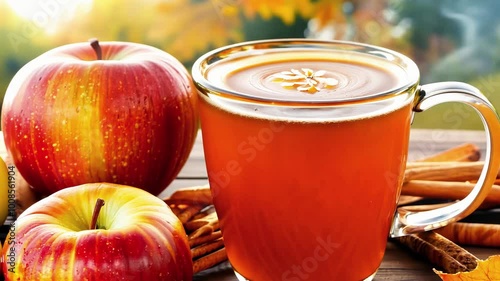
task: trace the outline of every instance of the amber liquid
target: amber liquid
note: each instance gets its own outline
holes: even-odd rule
[[[256,281],[343,280],[363,280],[376,272],[384,255],[389,229],[399,195],[408,147],[411,107],[408,99],[386,113],[348,120],[291,120],[244,115],[236,110],[224,110],[208,97],[204,96],[201,100],[200,110],[206,163],[215,206],[219,217],[229,259],[234,269],[248,280]]]

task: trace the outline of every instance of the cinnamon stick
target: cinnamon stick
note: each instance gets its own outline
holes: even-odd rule
[[[404,179],[404,183],[413,180],[431,180],[438,181],[442,180],[449,181],[465,181],[478,179],[483,168],[484,162],[480,161],[476,162],[434,162],[439,163],[431,166],[417,167],[411,167],[406,169]],[[500,171],[497,172],[497,178],[500,174]]]
[[[210,268],[227,260],[227,256],[226,249],[222,248],[210,254],[198,259],[193,262],[193,270],[194,274],[198,273],[202,271]]]
[[[185,224],[205,207],[206,206],[200,205],[192,205],[190,206],[189,206],[185,209],[179,214],[177,215],[180,221],[184,224]]]
[[[216,221],[213,225],[209,225],[209,224],[203,226],[195,230],[191,233],[188,236],[189,239],[192,239],[200,237],[205,235],[209,235],[219,228],[218,223],[218,221]]]
[[[201,211],[195,214],[191,219],[192,220],[196,220],[201,219],[214,212],[215,212],[215,209],[213,205],[210,205],[206,207]]]
[[[176,191],[169,197],[163,200],[168,204],[178,204],[199,205],[203,205],[207,206],[213,204],[211,191],[208,184],[206,185],[186,188],[180,189]]]
[[[478,161],[480,158],[480,149],[475,145],[471,143],[464,143],[464,144],[453,147],[449,149],[424,158],[417,161],[433,162],[437,162],[452,161],[461,162]]]
[[[218,239],[210,242],[197,247],[191,249],[192,258],[195,259],[215,251],[223,247],[224,247],[224,243],[221,237]]]
[[[200,212],[194,215],[191,219],[192,220],[196,220],[201,219],[205,217],[212,212],[214,211],[212,210],[208,210],[206,211]]]
[[[425,240],[425,236],[421,237],[416,234],[395,238],[398,242],[405,246],[414,252],[426,258],[428,261],[436,266],[441,268],[448,273],[456,273],[461,272],[468,271],[467,267],[458,261],[443,249],[438,247],[430,242]]]
[[[416,205],[410,205],[402,206],[399,208],[407,212],[413,212],[426,211],[433,210],[440,207],[444,207],[450,205],[456,201],[451,201],[453,202],[439,203],[432,204]],[[478,208],[478,210],[490,210],[495,208],[499,206],[498,204],[494,204],[488,203],[483,202]]]
[[[185,230],[189,233],[188,238],[192,239],[211,234],[219,229],[219,221],[217,215],[215,211],[203,217],[187,222],[184,226]]]
[[[415,234],[420,238],[428,242],[433,245],[439,249],[441,249],[461,264],[467,267],[468,271],[474,270],[477,266],[478,258],[469,252],[453,242],[438,233],[431,231]]]
[[[183,209],[180,208],[176,205],[171,205],[169,206],[171,210],[177,217],[182,213]]]
[[[220,230],[219,230],[207,235],[206,235],[199,237],[193,238],[188,241],[191,248],[201,245],[208,242],[213,241],[222,237],[222,234]]]
[[[414,203],[419,201],[425,198],[418,196],[401,195],[399,198],[398,202],[398,206],[402,206]]]
[[[458,163],[463,163],[465,162],[446,161],[442,162],[408,162],[406,165],[406,170],[417,168],[422,168],[426,167],[429,168],[443,166],[452,165]]]
[[[499,178],[495,180],[493,184],[496,185],[500,185],[500,178]],[[473,183],[477,183],[477,180],[471,180],[467,182]]]
[[[206,216],[198,219],[192,220],[186,223],[185,224],[184,226],[187,231],[193,231],[207,225],[212,226],[218,225],[218,218],[216,213],[212,212]]]
[[[412,196],[419,196],[428,198],[439,199],[460,200],[466,197],[470,193],[475,184],[464,182],[436,181],[412,180],[404,184],[400,194]],[[500,204],[500,186],[496,185],[493,185],[491,190],[483,202],[490,203],[495,205]]]
[[[500,224],[468,223],[460,222],[456,222],[450,224],[446,226],[435,230],[436,232],[450,240],[458,244],[465,245],[477,246],[490,247],[500,247]]]

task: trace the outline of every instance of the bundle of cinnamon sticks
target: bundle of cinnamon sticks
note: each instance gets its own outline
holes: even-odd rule
[[[408,163],[406,168],[402,193],[405,196],[414,196],[418,199],[427,198],[451,200],[459,200],[464,198],[472,189],[475,183],[478,179],[484,164],[480,159],[480,151],[475,145],[467,143],[420,160]],[[483,207],[490,208],[500,206],[500,170],[497,174],[497,179],[491,191],[484,202]],[[407,202],[408,198],[402,197]]]
[[[178,217],[182,223],[187,233],[193,261],[193,270],[195,274],[202,271],[210,268],[227,260],[227,256],[217,215],[212,204],[212,196],[208,185],[203,186],[180,189],[164,200]]]
[[[460,200],[468,195],[479,177],[484,163],[480,160],[480,151],[474,144],[466,143],[429,157],[407,164],[401,199],[399,204],[409,211],[418,211],[429,210],[446,205],[451,204],[456,200]],[[437,230],[396,238],[395,240],[404,245],[414,252],[424,257],[434,265],[449,273],[455,273],[473,270],[477,265],[478,258],[473,255],[462,247],[468,245],[488,247],[500,247],[500,224],[473,223],[455,222]],[[500,170],[496,181],[490,192],[480,207],[482,209],[490,209],[500,207]],[[411,205],[423,199],[434,199],[443,200],[442,204],[422,205]]]
[[[417,211],[428,210],[443,206],[464,198],[473,189],[474,183],[478,178],[484,163],[480,161],[480,151],[478,147],[472,144],[467,143],[417,161],[409,162],[405,172],[401,198],[398,205],[411,211]],[[500,225],[456,222],[437,230],[398,238],[394,239],[406,246],[412,251],[421,255],[437,267],[449,273],[454,273],[473,270],[476,266],[479,259],[459,245],[470,245],[494,247],[500,247],[500,235],[491,235],[495,233],[500,233]],[[195,274],[225,261],[227,257],[217,215],[213,207],[211,193],[208,185],[204,186],[180,189],[164,200],[184,224],[192,251]],[[482,205],[483,209],[495,208],[500,206],[500,180],[498,179]],[[444,203],[428,205],[418,205],[418,202],[427,199],[439,199]]]

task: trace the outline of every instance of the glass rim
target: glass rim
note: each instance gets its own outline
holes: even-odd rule
[[[389,98],[406,92],[410,89],[416,87],[419,83],[420,75],[419,68],[413,60],[406,56],[396,51],[387,48],[369,44],[342,40],[325,40],[301,38],[281,38],[279,39],[271,39],[247,41],[228,45],[214,49],[200,56],[193,64],[191,71],[192,77],[195,85],[211,94],[222,96],[226,98],[238,100],[242,102],[265,103],[269,103],[287,105],[335,105],[371,102]],[[402,68],[407,75],[406,81],[399,86],[385,91],[377,92],[367,95],[331,100],[309,100],[286,98],[282,99],[278,98],[265,98],[247,94],[227,88],[217,86],[212,83],[205,77],[205,73],[213,63],[241,53],[246,51],[255,50],[278,49],[291,49],[295,46],[299,46],[305,48],[310,48],[314,47],[320,50],[343,50],[340,48],[346,48],[354,53],[363,53],[384,59],[389,62]],[[400,63],[395,62],[397,59]]]

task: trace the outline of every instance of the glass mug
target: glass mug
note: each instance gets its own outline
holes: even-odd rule
[[[476,209],[490,190],[500,165],[500,123],[494,108],[476,88],[460,82],[448,82],[419,85],[419,70],[413,61],[401,54],[379,47],[349,42],[300,39],[281,39],[247,42],[216,49],[200,57],[193,66],[192,74],[200,96],[200,113],[204,152],[208,176],[229,260],[239,279],[255,281],[343,280],[372,280],[382,260],[388,236],[395,237],[434,229],[465,217]],[[447,207],[425,212],[404,212],[396,208],[403,182],[408,151],[410,126],[414,113],[444,102],[461,102],[471,106],[481,115],[487,134],[487,148],[484,167],[477,185],[465,199]]]

